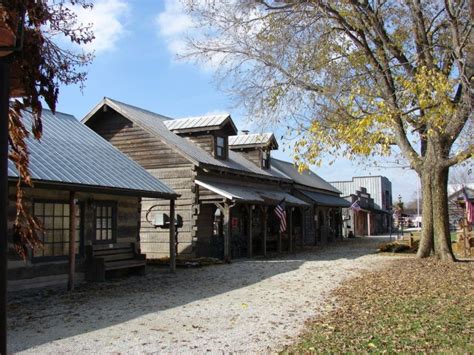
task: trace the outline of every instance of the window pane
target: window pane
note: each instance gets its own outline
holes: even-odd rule
[[[46,203],[45,206],[45,212],[44,212],[46,216],[53,216],[54,214],[54,204],[50,203]]]
[[[70,223],[69,217],[63,217],[63,228],[69,230],[69,221]],[[77,224],[77,221],[76,222]]]
[[[63,252],[62,250],[63,255],[68,255],[69,253],[69,243],[64,243],[63,246]]]
[[[53,256],[53,244],[44,244],[44,247],[42,252],[42,254],[40,250],[40,256]]]
[[[101,230],[99,229],[97,230],[96,231],[96,240],[101,240]]]
[[[63,204],[55,204],[54,207],[54,212],[55,216],[62,216],[63,214],[63,209],[64,211]]]
[[[34,203],[34,215],[38,217],[38,216],[42,216],[44,212],[44,204],[42,203]]]
[[[112,207],[110,206],[106,209],[108,209],[107,213],[109,218],[113,217],[112,216]]]
[[[63,221],[62,217],[57,216],[57,217],[54,218],[54,224],[53,224],[55,229],[62,229],[63,227]]]
[[[53,227],[53,217],[45,217],[44,220],[44,228],[47,229],[52,229]]]
[[[43,238],[44,243],[52,243],[54,242],[54,238],[53,231],[49,230],[51,231],[46,231],[44,236],[44,240]]]
[[[65,216],[69,216],[69,205],[67,205],[67,209],[65,206],[63,210],[63,215]]]

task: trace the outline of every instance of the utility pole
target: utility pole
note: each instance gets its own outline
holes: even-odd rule
[[[15,52],[21,51],[23,44],[24,11],[19,14],[13,15],[9,13],[10,5],[10,1],[0,0],[0,13],[4,16],[13,16],[14,22],[18,24],[18,28],[13,29],[9,28],[4,19],[0,23],[0,354],[7,354],[7,277],[8,229],[8,159],[9,119],[10,79],[10,66]]]

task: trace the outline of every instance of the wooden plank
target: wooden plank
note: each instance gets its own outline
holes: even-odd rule
[[[75,192],[71,191],[69,195],[69,217],[70,215],[69,222],[69,262],[68,285],[68,290],[70,291],[74,290],[75,263],[75,257],[76,253],[75,248],[76,242],[75,244],[76,226],[77,225],[76,218],[76,207]]]
[[[254,206],[252,205],[251,204],[248,208],[248,215],[249,219],[248,228],[248,246],[247,250],[248,256],[250,259],[253,255],[253,210]]]
[[[175,222],[174,224],[175,216],[175,200],[171,198],[170,203],[170,227],[169,231],[170,255],[170,271],[174,273],[176,270],[176,249]]]

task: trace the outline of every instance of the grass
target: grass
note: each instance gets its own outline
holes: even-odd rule
[[[348,281],[334,293],[338,307],[329,313],[308,323],[307,330],[297,343],[283,351],[283,353],[305,353],[376,352],[429,352],[474,353],[474,307],[472,301],[474,294],[474,262],[468,262],[447,264],[432,260],[405,259],[397,260],[384,270],[367,273],[360,277]]]
[[[412,233],[414,239],[417,240],[419,240],[421,236],[421,232],[419,231],[408,232],[406,230],[404,233],[404,236],[409,236],[411,232],[411,235]],[[456,232],[452,232],[450,233],[451,241],[453,242],[457,240],[457,234]]]

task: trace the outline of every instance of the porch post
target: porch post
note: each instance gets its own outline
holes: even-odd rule
[[[224,245],[224,260],[229,262],[230,258],[230,235],[231,231],[230,214],[230,207],[227,201],[224,205],[224,218],[223,223]]]
[[[70,291],[74,290],[75,266],[75,255],[76,253],[75,246],[76,224],[77,226],[76,219],[76,209],[75,192],[70,190],[69,199],[69,264],[68,289]]]
[[[169,234],[170,266],[170,270],[173,274],[176,270],[176,243],[175,222],[175,200],[171,198],[170,203],[170,221]]]
[[[369,233],[367,233],[370,238],[371,234],[371,222],[370,213],[368,210],[367,215],[367,232]]]
[[[0,61],[0,353],[7,354],[7,276],[8,224],[8,145],[9,131],[8,122],[10,83],[10,64],[8,59],[2,58]]]
[[[288,234],[289,240],[289,252],[293,252],[293,209],[295,208],[291,207],[290,209],[289,218],[289,230]]]
[[[268,208],[269,207],[265,206],[263,208],[263,254],[266,258],[267,254],[267,224],[268,218],[267,214]]]
[[[301,228],[301,237],[300,248],[303,249],[306,235],[306,215],[305,208],[303,207],[301,207]]]
[[[253,255],[253,222],[253,205],[250,205],[249,208],[249,214],[248,233],[248,246],[247,250],[248,256],[250,259]]]

